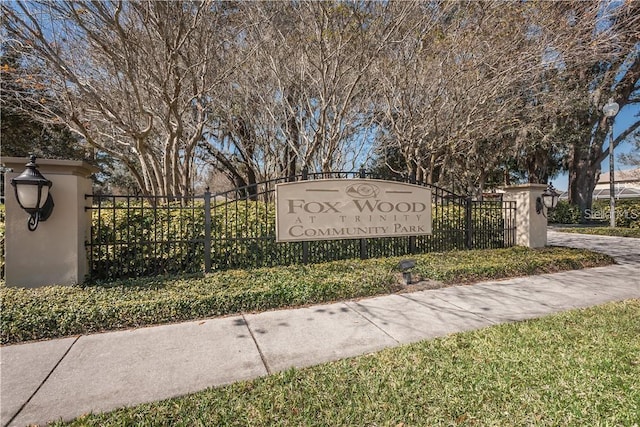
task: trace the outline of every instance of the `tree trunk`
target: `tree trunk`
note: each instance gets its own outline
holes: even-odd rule
[[[593,191],[595,187],[596,179],[599,178],[600,170],[600,164],[595,158],[595,153],[590,150],[586,150],[579,146],[573,146],[569,155],[569,201],[579,207],[580,211],[580,218],[581,222],[585,222],[585,213],[587,209],[591,209],[592,203]]]

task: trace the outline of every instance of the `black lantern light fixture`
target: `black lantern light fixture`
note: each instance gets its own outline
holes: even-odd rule
[[[536,202],[536,213],[541,214],[546,217],[544,210],[545,206],[548,209],[554,209],[557,205],[559,198],[560,194],[553,186],[551,182],[549,184],[541,196],[537,197]]]
[[[39,222],[48,219],[54,207],[54,203],[49,191],[53,183],[44,177],[38,170],[36,163],[36,156],[32,154],[24,172],[17,177],[12,179],[11,183],[14,187],[16,198],[21,208],[25,210],[29,215],[28,224],[28,229],[33,232],[37,227]]]

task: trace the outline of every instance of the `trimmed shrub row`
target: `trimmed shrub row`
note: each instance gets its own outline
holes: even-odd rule
[[[616,226],[628,228],[640,228],[640,201],[632,200],[618,200],[616,203]],[[581,219],[580,210],[578,206],[569,204],[567,201],[562,200],[554,210],[549,213],[549,222],[557,224],[581,224]],[[592,208],[584,212],[585,221],[590,224],[603,225],[609,224],[610,210],[609,200],[599,200],[594,202]]]
[[[101,285],[73,286],[52,286],[34,289],[11,288],[0,284],[0,295],[2,303],[0,318],[1,340],[4,344],[181,321],[238,313],[312,304],[389,293],[400,289],[397,267],[401,257],[364,260],[346,260],[312,265],[221,271],[207,275],[145,278],[116,281]],[[506,249],[450,252],[416,255],[415,277],[434,280],[450,284],[603,265],[613,262],[608,256],[586,251],[563,248],[531,249],[516,247]]]

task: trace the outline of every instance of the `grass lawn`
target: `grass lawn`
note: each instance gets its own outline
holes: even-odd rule
[[[2,305],[0,320],[2,344],[190,320],[230,314],[304,305],[391,293],[401,290],[396,266],[401,258],[338,261],[322,264],[218,272],[204,276],[143,278],[89,286],[52,286],[33,289],[25,289],[0,286]],[[503,249],[434,253],[412,256],[416,261],[415,276],[439,282],[443,285],[558,271],[610,264],[613,260],[608,256],[584,250],[561,248],[528,249],[521,247]]]
[[[640,418],[640,300],[629,300],[587,309],[576,310],[540,319],[501,325],[390,349],[373,354],[298,370],[294,369],[248,382],[243,382],[182,397],[97,415],[83,416],[70,424],[77,426],[147,425],[152,426],[437,426],[468,425],[605,426],[634,426]]]
[[[640,228],[602,227],[574,227],[570,228],[565,228],[557,229],[556,231],[572,233],[590,234],[597,235],[612,236],[623,237],[640,238]]]

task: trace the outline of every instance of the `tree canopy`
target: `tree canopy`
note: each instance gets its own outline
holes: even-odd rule
[[[216,169],[237,185],[250,185],[264,179],[295,174],[305,166],[320,171],[356,167],[375,160],[397,176],[415,174],[418,179],[469,194],[481,194],[485,187],[505,177],[518,176],[543,183],[561,167],[569,168],[571,200],[587,207],[604,157],[606,125],[600,108],[611,96],[622,106],[638,103],[640,67],[640,5],[636,2],[566,0],[561,2],[443,1],[327,1],[263,2],[177,1],[167,2],[114,0],[102,2],[36,1],[1,4],[7,43],[20,54],[30,77],[47,92],[46,98],[15,90],[12,96],[22,100],[23,113],[43,123],[64,126],[96,149],[124,163],[144,194],[190,194],[196,181]],[[621,133],[616,145],[640,126],[640,120]]]

